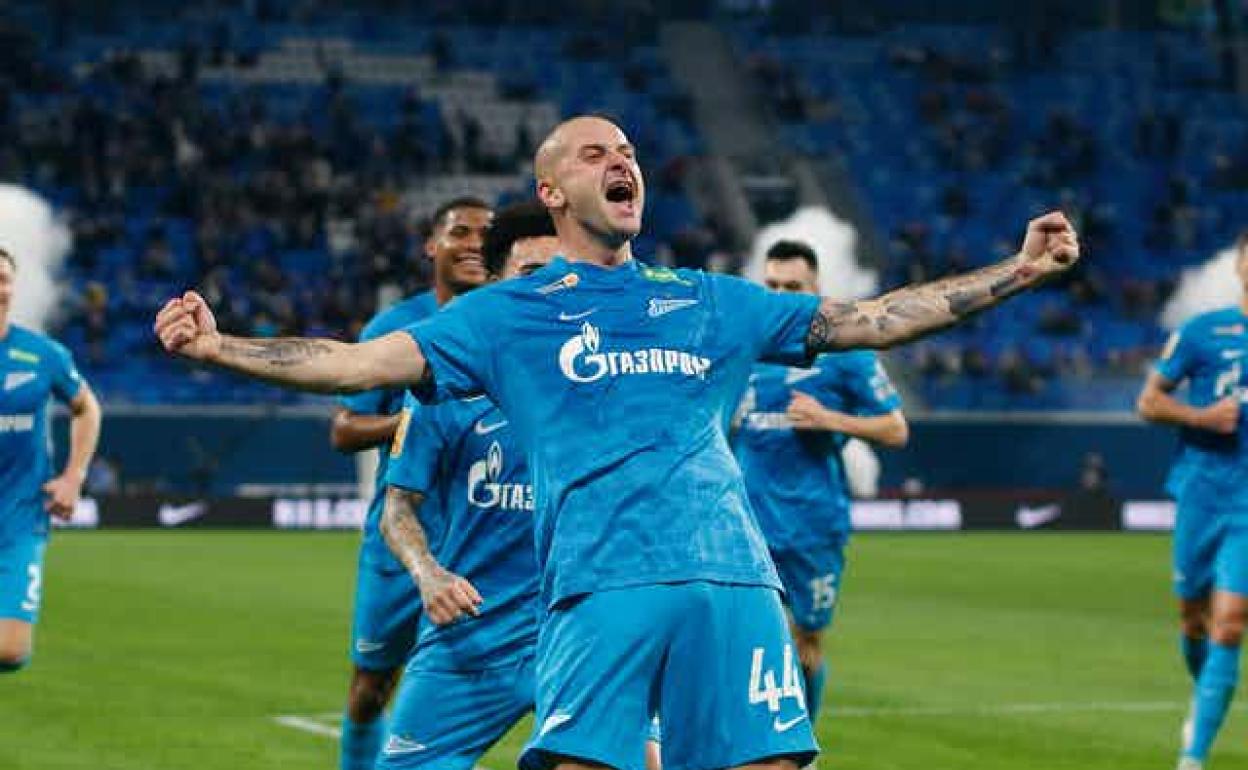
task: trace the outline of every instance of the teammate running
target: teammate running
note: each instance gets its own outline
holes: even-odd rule
[[[18,671],[29,663],[33,649],[33,632],[42,600],[43,561],[49,534],[49,514],[67,520],[73,513],[98,441],[102,413],[97,399],[77,371],[68,351],[55,341],[11,322],[10,318],[17,265],[14,256],[0,248],[0,369],[3,373],[3,386],[0,392],[0,562],[0,673]],[[48,403],[50,396],[68,405],[71,414],[69,455],[61,474],[51,479]]]
[[[1179,770],[1201,770],[1227,713],[1239,678],[1240,651],[1248,609],[1248,445],[1245,441],[1241,404],[1248,373],[1248,296],[1238,306],[1201,314],[1185,323],[1168,341],[1154,372],[1149,374],[1138,402],[1138,412],[1149,422],[1178,426],[1181,448],[1166,485],[1178,502],[1173,546],[1174,580],[1180,606],[1182,652],[1194,685],[1192,711],[1184,730]],[[1248,290],[1248,237],[1247,233],[1238,239],[1236,268],[1240,282]],[[1189,384],[1186,402],[1174,396],[1175,389],[1185,381]]]
[[[527,452],[534,484],[543,616],[538,645],[536,731],[521,760],[525,767],[640,767],[652,713],[663,715],[664,764],[678,770],[742,766],[789,768],[808,763],[816,752],[774,567],[750,511],[742,477],[723,430],[755,359],[799,365],[826,351],[896,345],[955,323],[1069,268],[1080,256],[1075,231],[1059,212],[1031,221],[1020,254],[975,272],[851,303],[774,292],[731,276],[640,266],[629,245],[640,230],[646,188],[631,145],[619,127],[599,117],[580,117],[561,123],[543,142],[536,156],[537,193],[555,221],[564,255],[539,272],[472,292],[418,326],[359,345],[307,338],[247,339],[220,334],[208,305],[194,291],[169,301],[156,317],[155,332],[170,351],[274,383],[323,393],[411,385],[428,401],[486,394],[498,405]]]
[[[870,350],[820,354],[809,369],[763,364],[755,365],[741,410],[741,418],[734,445],[757,520],[785,589],[811,720],[816,722],[827,672],[822,650],[822,633],[831,623],[839,592],[850,530],[850,495],[841,451],[848,436],[891,447],[905,446],[909,429],[900,409],[900,400],[876,354]],[[811,295],[818,294],[817,254],[805,243],[781,240],[767,251],[763,283],[773,291]]]
[[[351,643],[352,676],[340,740],[340,767],[344,770],[372,770],[386,732],[384,711],[402,665],[414,642],[420,609],[419,596],[403,568],[390,553],[378,529],[384,498],[384,480],[388,449],[398,423],[403,397],[402,388],[381,388],[344,398],[331,426],[331,443],[339,451],[356,452],[381,447],[375,490],[367,515],[358,560]],[[491,220],[490,206],[477,198],[454,198],[438,208],[432,217],[431,230],[424,247],[433,269],[433,288],[406,299],[378,313],[362,330],[361,341],[376,339],[425,318],[454,297],[482,285],[487,278],[482,256],[482,242]]]

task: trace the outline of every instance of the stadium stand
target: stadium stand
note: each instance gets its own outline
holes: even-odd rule
[[[707,204],[689,194],[688,162],[708,152],[689,97],[670,73],[652,12],[608,39],[590,25],[510,4],[508,22],[487,24],[497,3],[436,3],[382,13],[303,2],[192,4],[174,14],[158,3],[130,0],[100,17],[27,2],[14,4],[4,25],[8,79],[0,90],[0,165],[6,178],[39,190],[71,218],[76,243],[64,273],[73,297],[58,329],[110,402],[163,403],[286,401],[303,398],[205,371],[192,380],[167,375],[178,365],[154,354],[147,323],[157,299],[188,283],[205,289],[230,329],[260,334],[308,333],[352,337],[379,302],[423,285],[418,216],[452,195],[473,194],[505,203],[527,193],[528,158],[543,132],[563,115],[599,110],[620,117],[639,148],[651,182],[646,230],[638,252],[671,264],[704,266],[709,255],[732,248]],[[880,252],[884,288],[975,266],[1004,254],[1026,217],[1055,204],[1077,217],[1091,258],[1073,279],[895,357],[928,407],[960,409],[1126,409],[1163,334],[1155,321],[1180,269],[1204,260],[1232,239],[1248,198],[1248,124],[1213,48],[1186,32],[1083,31],[1046,47],[997,27],[906,24],[846,31],[836,18],[813,16],[782,35],[774,18],[748,13],[716,18],[754,79],[786,152],[849,178]],[[740,265],[739,255],[711,265]]]
[[[1022,299],[970,326],[906,350],[905,357],[921,375],[922,392],[930,406],[949,408],[1042,408],[1127,409],[1163,334],[1155,322],[1181,268],[1206,260],[1233,240],[1248,198],[1245,156],[1247,132],[1241,99],[1225,89],[1211,47],[1185,33],[1084,31],[1045,51],[1029,51],[995,28],[971,26],[909,26],[872,34],[775,35],[761,20],[737,21],[733,37],[760,85],[791,149],[843,168],[887,244],[883,270],[886,286],[928,279],[988,262],[1006,254],[1016,233],[1001,230],[1056,203],[1078,219],[1090,258],[1080,273],[1062,285]]]

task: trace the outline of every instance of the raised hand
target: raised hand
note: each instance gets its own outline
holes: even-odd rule
[[[157,315],[153,329],[167,351],[196,360],[209,360],[220,354],[223,339],[217,329],[215,317],[202,296],[191,290],[182,296],[169,300]]]
[[[1076,231],[1065,215],[1058,210],[1029,221],[1021,252],[1023,259],[1023,270],[1029,273],[1026,277],[1040,280],[1063,272],[1072,268],[1080,258],[1080,248]]]

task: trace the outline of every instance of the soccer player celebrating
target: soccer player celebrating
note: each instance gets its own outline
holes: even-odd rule
[[[0,248],[0,369],[4,376],[0,399],[0,457],[4,457],[0,478],[0,632],[0,672],[17,672],[29,662],[33,648],[33,629],[40,608],[43,562],[49,531],[49,514],[67,520],[73,513],[100,435],[101,409],[93,393],[80,376],[67,350],[59,343],[10,321],[17,265],[14,256]],[[71,413],[70,442],[67,462],[61,474],[52,479],[48,434],[48,403],[50,396],[68,405]]]
[[[479,397],[452,400],[422,408],[410,393],[404,406],[404,419],[393,443],[386,480],[389,485],[381,527],[389,545],[420,588],[424,613],[416,647],[399,687],[389,733],[377,767],[386,770],[427,768],[470,770],[481,755],[534,706],[533,660],[538,628],[538,571],[533,540],[533,491],[523,449],[518,444],[508,421],[490,401]],[[560,246],[550,217],[540,203],[530,201],[499,211],[484,249],[490,273],[505,279],[527,274],[549,262]]]
[[[193,291],[169,301],[156,317],[155,332],[169,351],[282,385],[329,393],[410,384],[429,402],[485,393],[499,407],[526,452],[534,487],[543,615],[536,653],[536,730],[521,760],[526,768],[640,767],[651,714],[662,714],[664,762],[676,768],[753,766],[787,768],[807,763],[817,753],[780,595],[780,582],[750,510],[742,477],[723,430],[755,360],[799,364],[824,351],[897,345],[957,322],[1071,267],[1080,255],[1075,232],[1063,215],[1052,213],[1030,222],[1021,253],[978,271],[852,303],[773,292],[735,277],[643,266],[633,259],[630,242],[640,231],[646,189],[632,146],[619,126],[598,117],[580,117],[563,122],[541,143],[535,162],[538,196],[551,214],[565,255],[529,276],[478,289],[417,326],[360,345],[305,338],[248,339],[222,335],[204,299]]]
[[[386,731],[383,713],[400,670],[414,642],[421,601],[402,565],[390,554],[378,529],[384,498],[384,477],[389,451],[381,451],[376,488],[368,513],[358,560],[351,647],[353,670],[341,735],[340,760],[341,770],[372,770]],[[424,249],[433,266],[433,288],[399,302],[378,313],[362,330],[361,341],[376,339],[421,320],[458,295],[482,285],[487,278],[481,248],[493,214],[487,202],[467,197],[450,200],[435,211]],[[337,450],[352,452],[389,446],[397,426],[403,398],[402,388],[381,388],[344,398],[331,426],[331,442]]]
[[[1148,376],[1137,404],[1139,413],[1148,421],[1179,427],[1181,450],[1170,473],[1168,488],[1178,502],[1173,547],[1175,590],[1179,597],[1183,656],[1195,686],[1192,710],[1184,730],[1179,770],[1201,769],[1228,710],[1239,676],[1239,659],[1248,607],[1248,453],[1241,415],[1248,350],[1248,301],[1245,297],[1239,305],[1199,315],[1185,323],[1167,342],[1155,370]],[[1248,288],[1248,236],[1238,238],[1236,268],[1240,283]],[[1185,381],[1189,384],[1187,402],[1175,397],[1174,390]]]
[[[850,528],[848,483],[841,453],[847,436],[891,447],[905,446],[909,433],[897,394],[874,351],[856,351],[818,355],[810,368],[793,368],[768,364],[756,364],[742,405],[735,448],[757,520],[785,589],[812,722],[816,721],[826,675],[821,643],[823,630],[830,625],[839,592]],[[817,254],[805,242],[779,241],[767,251],[763,283],[775,292],[818,295]]]

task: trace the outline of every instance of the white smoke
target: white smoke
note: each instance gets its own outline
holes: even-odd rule
[[[874,270],[865,269],[859,265],[856,254],[858,236],[855,227],[821,207],[807,207],[800,209],[787,219],[762,228],[755,238],[746,272],[747,277],[761,283],[766,252],[776,242],[782,240],[798,240],[810,245],[818,255],[820,291],[821,295],[844,299],[858,298],[874,294],[878,289],[878,276]],[[881,465],[873,449],[866,442],[850,440],[842,452],[849,484],[855,497],[870,498],[877,496]]]
[[[59,293],[54,277],[70,249],[72,238],[67,224],[44,199],[27,189],[16,185],[0,183],[0,246],[13,255],[18,265],[12,314],[13,321],[38,329],[43,329],[57,305]]]
[[[843,299],[857,298],[876,293],[879,280],[875,271],[862,268],[857,261],[856,252],[858,236],[854,226],[821,207],[806,207],[798,210],[789,218],[762,228],[755,238],[746,269],[746,277],[761,282],[766,251],[776,242],[782,240],[796,240],[805,242],[815,250],[819,258],[820,290],[823,295]]]
[[[1243,290],[1235,269],[1235,249],[1231,247],[1217,253],[1211,260],[1197,267],[1185,269],[1182,273],[1178,286],[1162,311],[1160,322],[1164,328],[1173,329],[1195,315],[1212,310],[1239,304]]]

